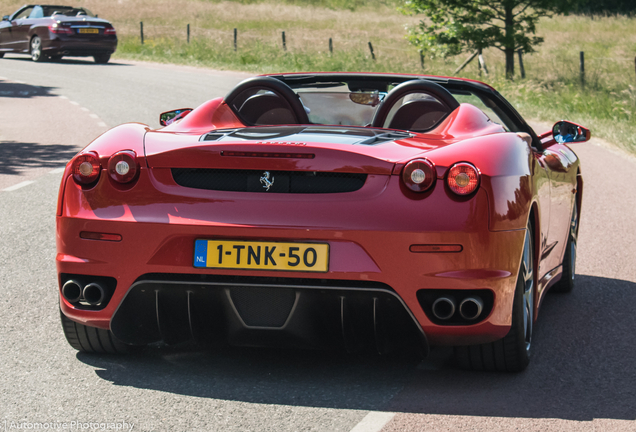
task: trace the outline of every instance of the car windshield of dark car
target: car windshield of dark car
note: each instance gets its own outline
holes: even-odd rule
[[[93,17],[94,15],[88,10],[84,8],[79,8],[59,6],[43,6],[43,15],[47,17],[57,15],[61,15],[70,17],[81,16],[88,16]]]
[[[33,7],[29,7],[27,8],[22,10],[13,16],[12,20],[15,20],[29,17],[33,10]]]

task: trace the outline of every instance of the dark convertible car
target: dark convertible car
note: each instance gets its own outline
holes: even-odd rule
[[[25,5],[11,15],[5,15],[0,23],[0,58],[7,53],[22,53],[30,55],[33,61],[40,62],[49,59],[55,60],[60,59],[64,56],[92,56],[96,63],[107,63],[117,46],[117,38],[115,29],[108,21],[99,18],[85,8],[54,5]]]

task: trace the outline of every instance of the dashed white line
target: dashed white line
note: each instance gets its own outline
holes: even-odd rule
[[[84,107],[80,107],[81,110],[85,112],[88,112],[89,110],[89,109]]]
[[[80,104],[78,102],[72,101],[69,100],[70,103],[74,105],[79,106]]]
[[[105,123],[100,121],[99,123],[98,121],[98,126],[103,127],[107,127],[107,124]]]
[[[2,190],[7,192],[11,191],[14,191],[30,184],[34,183],[34,181],[24,181],[22,182],[6,188]]]
[[[55,169],[54,169],[50,171],[49,170],[49,174],[55,174],[64,172],[65,168],[66,167],[60,167]]]
[[[68,100],[68,97],[63,95],[58,96],[59,98]]]
[[[99,119],[99,118],[96,114],[92,113],[90,113],[89,116],[94,119]]]
[[[395,413],[385,412],[375,412],[371,411],[349,432],[379,432],[395,415]]]

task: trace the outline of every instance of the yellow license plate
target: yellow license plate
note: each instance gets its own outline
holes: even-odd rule
[[[84,34],[98,34],[99,32],[99,30],[97,29],[87,28],[89,29],[79,29],[79,33]]]
[[[221,240],[195,240],[194,267],[201,268],[275,270],[322,272],[328,272],[329,252],[329,245],[321,243],[295,243]]]

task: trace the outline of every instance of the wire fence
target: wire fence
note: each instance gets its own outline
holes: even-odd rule
[[[226,29],[222,29],[187,25],[182,28],[167,25],[155,24],[149,27],[139,22],[139,40],[142,45],[149,40],[159,40],[168,38],[187,43],[198,40],[204,40],[226,50],[240,51],[261,44],[278,45],[282,52],[305,52],[312,50],[321,53],[332,53],[337,50],[367,52],[368,57],[373,60],[393,59],[399,56],[425,69],[427,64],[424,55],[414,47],[401,46],[397,43],[384,43],[373,39],[373,31],[349,31],[346,36],[340,35],[338,39],[326,36],[327,31],[308,32],[299,30],[290,31],[272,30],[265,39],[262,31],[255,32],[245,31],[235,28],[230,32]],[[604,76],[624,77],[629,72],[636,83],[636,57],[589,57],[581,50],[578,61],[578,74],[581,85],[585,85],[592,65],[597,70],[602,70]],[[527,57],[519,50],[518,55],[517,66],[522,78],[526,78],[526,69],[551,67],[558,68],[564,66],[534,57],[530,63]],[[487,65],[488,59],[481,53],[476,52],[454,70],[454,74],[459,73],[476,58],[478,74],[488,76],[491,72],[500,73],[495,66],[490,73]],[[568,67],[573,70],[573,63],[569,60]],[[133,33],[131,28],[127,28],[127,33]],[[449,69],[455,62],[450,62]]]

